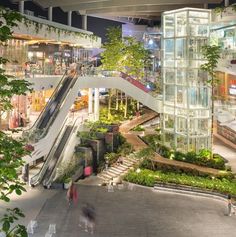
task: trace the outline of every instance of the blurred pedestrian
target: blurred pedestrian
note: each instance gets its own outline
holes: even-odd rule
[[[88,207],[87,211],[88,227],[88,231],[92,234],[94,233],[95,223],[95,219],[96,215],[94,206],[90,204],[88,204],[87,209]]]
[[[235,213],[234,207],[232,203],[232,198],[231,194],[228,194],[228,216],[231,216],[232,212],[234,215]]]
[[[88,232],[88,205],[87,203],[82,206],[81,214],[79,220],[79,226],[83,228],[84,228],[85,232]]]
[[[70,206],[72,202],[73,201],[75,205],[77,204],[78,200],[78,192],[75,184],[72,182],[67,192],[67,198],[69,205]]]

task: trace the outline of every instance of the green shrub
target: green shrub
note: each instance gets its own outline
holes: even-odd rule
[[[201,150],[197,153],[192,151],[188,152],[185,154],[181,152],[177,151],[174,152],[169,148],[161,144],[160,138],[160,134],[156,135],[151,134],[153,135],[148,135],[144,137],[143,138],[144,141],[154,150],[163,157],[165,158],[172,159],[179,161],[187,162],[190,163],[198,165],[217,169],[224,170],[226,169],[225,162],[224,158],[217,154],[213,154],[213,157],[211,151],[204,149]]]
[[[134,151],[133,146],[129,143],[126,142],[124,143],[118,147],[117,153],[118,153],[122,156],[124,156],[128,155]]]
[[[184,173],[190,175],[204,177],[210,177],[211,175],[210,173],[204,172],[188,167],[178,166],[174,164],[164,164],[160,162],[156,161],[151,161],[147,159],[145,159],[141,162],[140,167],[140,168],[149,169],[155,171],[160,170],[164,172],[165,172]],[[229,179],[229,180],[233,178],[233,174],[230,172],[223,171],[219,171],[217,177],[221,179],[224,178]]]
[[[140,173],[134,172],[136,171],[131,171],[126,175],[124,179],[127,181],[141,185],[152,187],[154,186],[155,182],[155,176],[151,175],[149,175],[150,172],[146,170],[142,170]]]
[[[108,163],[110,165],[116,162],[118,159],[120,155],[121,154],[110,152],[112,153],[106,153],[104,156],[105,159]]]
[[[131,130],[133,131],[145,131],[145,129],[141,126],[140,125],[136,126],[136,127]]]
[[[227,194],[229,193],[233,195],[236,195],[236,182],[234,181],[230,181],[226,179],[220,179],[212,177],[213,178],[207,177],[198,177],[185,174],[182,173],[178,174],[171,172],[153,171],[144,169],[139,173],[132,171],[131,171],[123,178],[127,181],[142,185],[148,186],[152,186],[157,182],[168,183],[172,183],[181,185],[185,185],[195,187],[212,191],[216,191],[222,193]]]

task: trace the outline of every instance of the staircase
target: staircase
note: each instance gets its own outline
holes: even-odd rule
[[[115,183],[115,180],[120,178],[120,177],[125,175],[134,165],[138,163],[138,160],[134,158],[128,157],[124,157],[123,160],[123,164],[119,164],[109,167],[106,171],[105,169],[100,173],[97,176],[102,179],[106,182],[108,183],[109,181],[114,180]]]

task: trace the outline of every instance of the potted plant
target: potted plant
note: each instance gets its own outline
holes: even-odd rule
[[[63,180],[63,188],[65,189],[69,189],[70,185],[71,185],[72,179],[71,178],[67,176],[67,178],[66,176]]]

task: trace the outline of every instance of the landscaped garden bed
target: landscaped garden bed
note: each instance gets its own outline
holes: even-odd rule
[[[156,152],[165,158],[174,160],[181,161],[194,164],[207,167],[216,169],[225,170],[226,168],[225,164],[226,160],[218,154],[213,154],[213,156],[210,150],[204,149],[201,150],[197,153],[192,151],[185,154],[181,152],[172,150],[169,148],[161,144],[160,137],[159,133],[154,135],[152,134],[153,135],[149,135],[142,137],[142,140],[147,144]]]
[[[209,191],[214,191],[219,192],[224,194],[228,194],[229,193],[233,195],[236,195],[236,183],[234,180],[230,180],[223,178],[224,179],[220,179],[213,177],[201,177],[180,173],[180,174],[172,172],[154,171],[145,169],[141,169],[139,172],[135,171],[130,171],[124,178],[126,181],[146,186],[152,187],[154,186],[156,182],[158,182],[166,184],[170,183],[173,184],[183,185],[200,188],[201,189]]]

